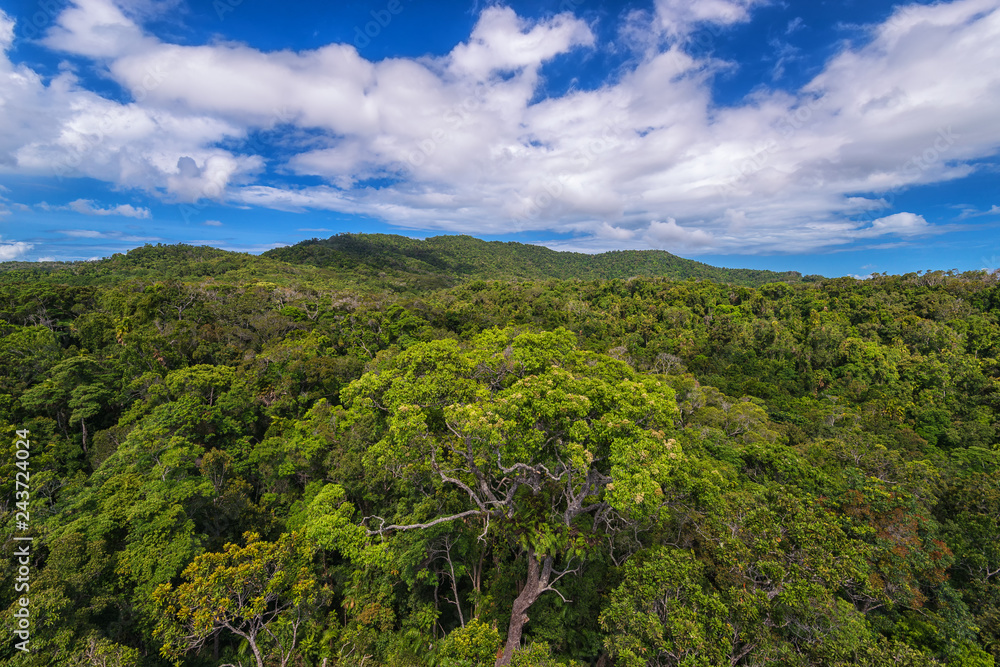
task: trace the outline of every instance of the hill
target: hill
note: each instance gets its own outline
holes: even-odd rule
[[[97,285],[112,284],[131,279],[158,281],[170,280],[187,281],[211,278],[227,281],[265,280],[280,284],[310,280],[330,280],[335,277],[332,273],[307,264],[294,266],[278,260],[245,253],[228,251],[206,246],[148,244],[110,257],[92,261],[48,262],[0,262],[0,283],[10,283],[27,281],[76,285]]]
[[[398,292],[417,292],[447,288],[478,280],[540,281],[557,279],[601,280],[643,277],[690,278],[749,286],[778,282],[795,283],[812,280],[794,271],[786,272],[721,268],[686,259],[659,250],[615,251],[595,255],[555,251],[544,247],[513,242],[485,241],[469,236],[440,236],[422,240],[383,234],[340,234],[324,240],[316,239],[254,255],[204,246],[148,244],[101,260],[64,262],[0,262],[0,283],[33,282],[86,285],[112,284],[128,279],[198,281],[210,278],[226,282],[265,281],[277,284],[323,283],[333,287]]]
[[[374,234],[340,234],[324,240],[314,239],[265,252],[262,256],[295,264],[306,264],[329,269],[393,274],[423,283],[427,287],[447,287],[469,280],[483,279],[528,280],[563,279],[619,279],[637,276],[658,276],[680,279],[694,278],[751,286],[775,282],[797,283],[803,280],[801,273],[722,268],[678,257],[663,250],[613,251],[594,255],[555,251],[545,247],[512,242],[486,241],[463,235],[439,236],[421,240],[396,235]]]

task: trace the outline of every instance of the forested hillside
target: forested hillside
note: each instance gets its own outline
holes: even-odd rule
[[[259,256],[203,246],[149,244],[102,260],[63,262],[0,262],[0,282],[38,281],[59,284],[109,284],[129,278],[189,280],[208,277],[232,281],[265,280],[281,284],[310,282],[379,291],[419,293],[483,279],[520,280],[572,279],[584,280],[658,276],[680,279],[695,278],[755,287],[777,281],[793,283],[816,280],[821,276],[802,277],[799,273],[719,268],[659,251],[620,251],[594,255],[553,251],[544,247],[517,243],[487,242],[467,236],[441,236],[423,240],[380,234],[340,234],[325,240],[316,239],[269,251]]]
[[[253,258],[207,249],[149,248],[84,266],[14,267],[0,275],[0,429],[5,440],[0,489],[5,562],[17,564],[18,536],[32,536],[27,590],[16,565],[0,567],[5,665],[352,665],[790,665],[994,665],[1000,654],[1000,450],[998,444],[1000,285],[994,275],[934,273],[745,285],[665,278],[485,280],[473,250],[420,254],[410,248],[347,263],[373,272],[347,275],[337,270],[346,237]],[[433,290],[406,281],[426,269],[430,286],[460,262],[469,266],[461,284]],[[596,271],[639,275],[637,256],[614,255]],[[30,611],[30,653],[15,649],[20,608]],[[556,267],[540,252],[534,266],[545,276]]]
[[[695,278],[755,286],[777,281],[798,282],[803,278],[799,273],[720,268],[681,258],[661,250],[616,251],[593,255],[554,251],[542,246],[496,241],[488,242],[469,236],[439,236],[421,240],[396,235],[374,234],[340,234],[324,240],[315,239],[265,252],[264,256],[292,263],[347,270],[364,275],[389,272],[401,277],[419,281],[422,287],[447,287],[471,279],[518,279],[522,280],[567,279],[621,279],[640,276],[660,276],[678,279]]]
[[[110,285],[129,279],[142,279],[152,281],[176,280],[189,282],[204,279],[224,279],[230,282],[245,282],[264,278],[277,283],[300,282],[352,285],[363,281],[368,287],[378,287],[378,281],[344,272],[326,271],[307,264],[295,266],[285,262],[245,253],[232,252],[206,246],[148,244],[101,260],[62,262],[0,262],[0,282],[16,283],[29,282],[63,285]]]

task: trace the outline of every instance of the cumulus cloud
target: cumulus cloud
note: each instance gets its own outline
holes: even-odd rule
[[[499,5],[483,10],[468,39],[443,56],[368,61],[348,44],[330,44],[314,50],[268,52],[228,42],[192,46],[167,43],[144,32],[137,18],[110,0],[74,0],[43,40],[50,49],[90,58],[133,97],[129,102],[112,101],[84,88],[68,70],[45,82],[31,69],[0,56],[0,172],[93,177],[125,188],[140,188],[170,201],[193,202],[203,199],[290,211],[317,209],[367,215],[404,228],[496,234],[529,229],[575,234],[577,248],[656,247],[693,252],[807,252],[885,236],[903,238],[942,231],[915,213],[890,213],[896,194],[907,187],[962,178],[1000,149],[1000,0],[968,0],[898,7],[885,22],[869,27],[865,42],[844,46],[809,83],[793,93],[761,88],[742,102],[721,108],[712,101],[712,79],[724,64],[706,60],[685,44],[698,25],[724,27],[749,20],[758,0],[657,0],[653,14],[631,14],[630,30],[644,29],[653,37],[627,68],[600,87],[540,98],[542,66],[557,56],[592,49],[596,38],[586,23],[568,13],[532,22]],[[279,172],[319,177],[324,184],[294,187],[260,179],[266,160],[255,148],[219,148],[276,125],[316,137],[311,143],[283,148],[267,158]],[[13,21],[0,14],[0,48],[10,49]]]
[[[651,221],[645,234],[653,246],[659,247],[688,249],[692,247],[709,246],[713,244],[713,236],[702,229],[686,229],[677,224],[676,219],[670,218],[665,222]]]
[[[532,26],[517,16],[513,10],[506,7],[494,6],[484,10],[472,33],[468,42],[459,45],[451,52],[448,62],[448,69],[457,76],[483,80],[495,71],[508,71],[523,68],[536,68],[543,62],[578,45],[593,45],[594,35],[586,24],[573,16],[565,13]]]
[[[242,169],[247,171],[256,166],[254,159],[242,159],[221,153],[207,156],[200,166],[193,157],[185,155],[179,158],[173,173],[169,173],[166,179],[167,191],[180,201],[192,203],[202,199],[221,199],[228,184],[235,174]]]
[[[178,197],[189,196],[190,183],[183,183],[178,193],[172,189],[177,161],[186,155],[203,165],[211,161],[229,160],[251,174],[263,163],[257,156],[234,156],[216,145],[225,138],[243,136],[247,129],[204,114],[179,113],[144,102],[144,96],[159,84],[160,73],[154,69],[142,73],[133,92],[134,102],[126,103],[111,100],[86,89],[69,68],[47,81],[28,67],[12,63],[7,53],[10,47],[14,21],[0,11],[0,150],[0,172],[60,177],[89,177],[122,186]],[[42,43],[51,48],[113,63],[132,51],[143,51],[160,43],[142,33],[139,27],[116,6],[104,0],[85,0],[66,7]],[[217,187],[226,187],[236,169],[209,171]],[[199,184],[211,190],[211,183]]]
[[[931,231],[931,227],[922,216],[907,212],[903,212],[873,220],[871,228],[860,231],[865,235],[874,235],[893,234],[907,236],[925,234]]]
[[[121,11],[119,7],[106,0],[75,0],[74,4],[62,11],[57,18],[56,24],[48,33],[42,43],[51,48],[92,57],[111,57],[118,56],[126,52],[139,50],[153,41],[143,35],[141,29]]]
[[[702,0],[694,2],[687,0],[656,0],[656,14],[661,29],[672,36],[684,35],[697,25],[703,23],[725,26],[746,21],[750,19],[750,9],[755,5],[766,4],[764,0]]]
[[[0,240],[0,261],[9,261],[19,259],[33,248],[34,244],[23,242],[13,242]]]

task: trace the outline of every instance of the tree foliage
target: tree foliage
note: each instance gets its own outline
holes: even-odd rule
[[[993,274],[934,272],[853,280],[711,271],[660,253],[615,253],[594,259],[450,236],[419,242],[389,236],[342,236],[257,257],[204,248],[149,246],[96,263],[5,266],[0,273],[0,429],[7,441],[0,464],[0,524],[15,534],[19,511],[31,513],[31,653],[0,646],[0,661],[14,665],[427,665],[508,664],[515,665],[993,665],[1000,656],[1000,286]],[[9,631],[21,596],[16,568],[0,568],[4,627]],[[16,431],[30,430],[30,466],[16,455]],[[30,502],[18,495],[17,474],[30,472]]]

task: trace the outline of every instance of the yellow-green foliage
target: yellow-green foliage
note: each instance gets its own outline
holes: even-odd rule
[[[450,633],[444,642],[440,653],[441,665],[445,667],[488,667],[494,664],[498,651],[503,643],[497,628],[482,622],[478,619],[472,619],[465,627],[457,629]]]

